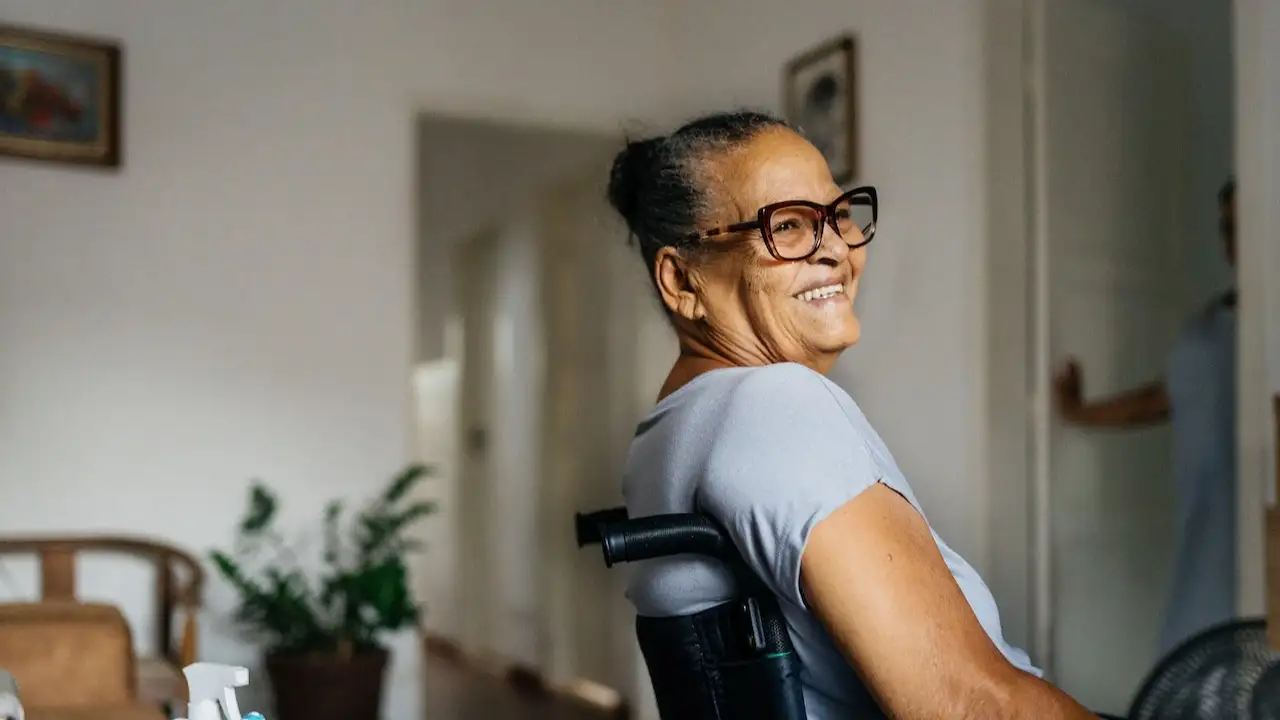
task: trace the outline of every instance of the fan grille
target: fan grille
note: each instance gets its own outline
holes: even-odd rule
[[[1268,646],[1265,620],[1258,619],[1229,623],[1208,629],[1186,641],[1166,657],[1150,675],[1131,708],[1128,720],[1241,720],[1258,716],[1253,713],[1255,687],[1270,687],[1259,683],[1266,673],[1276,689],[1280,689],[1280,675],[1268,672],[1275,659]],[[1280,720],[1280,715],[1265,715],[1265,717]],[[1257,703],[1265,702],[1261,696]]]

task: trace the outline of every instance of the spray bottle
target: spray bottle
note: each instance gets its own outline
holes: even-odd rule
[[[16,681],[8,671],[0,669],[0,720],[24,720],[25,714],[19,699],[18,688]]]
[[[234,689],[248,684],[248,670],[242,667],[208,663],[193,663],[182,670],[187,679],[189,700],[188,709],[189,718],[177,720],[264,720],[260,714],[254,713],[241,717]]]

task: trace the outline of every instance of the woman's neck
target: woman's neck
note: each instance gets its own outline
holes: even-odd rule
[[[738,367],[747,367],[767,365],[771,362],[762,353],[757,357],[755,353],[750,352],[738,354],[720,352],[715,349],[716,344],[707,342],[678,331],[680,353],[660,391],[658,399],[660,401],[701,375],[714,370]],[[836,359],[836,354],[822,356],[808,361],[793,360],[825,375],[829,372]],[[772,362],[783,362],[785,359],[777,359]]]
[[[701,375],[714,370],[741,366],[705,345],[682,334],[679,341],[680,353],[660,391],[658,399],[660,401]]]

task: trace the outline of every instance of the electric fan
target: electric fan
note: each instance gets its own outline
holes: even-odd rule
[[[1268,646],[1265,619],[1250,619],[1231,622],[1210,628],[1185,641],[1161,661],[1148,677],[1131,706],[1126,720],[1256,720],[1260,718],[1280,718],[1274,709],[1265,711],[1271,714],[1257,715],[1255,708],[1280,708],[1280,671],[1274,671],[1276,657]]]

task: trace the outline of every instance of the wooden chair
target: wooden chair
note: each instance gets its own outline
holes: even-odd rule
[[[181,669],[197,659],[197,619],[203,581],[203,572],[199,563],[193,556],[173,546],[147,539],[114,536],[26,537],[0,537],[0,558],[16,555],[35,555],[39,561],[40,601],[76,601],[76,560],[79,553],[130,555],[147,561],[155,567],[155,610],[157,617],[155,628],[155,649],[159,656],[139,658],[135,674],[139,699],[162,707],[178,705],[187,701],[187,687]],[[174,642],[173,621],[177,610],[183,614],[181,636]]]

